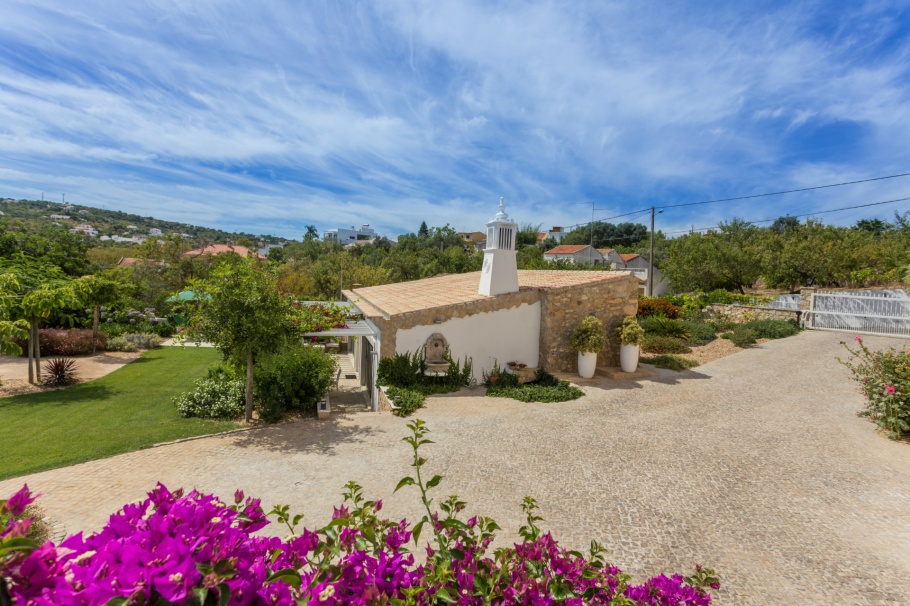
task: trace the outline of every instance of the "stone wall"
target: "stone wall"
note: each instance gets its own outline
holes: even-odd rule
[[[802,312],[801,310],[785,309],[729,304],[714,304],[707,306],[708,311],[740,323],[753,320],[764,320],[768,319],[777,320],[793,320],[799,323]]]
[[[607,335],[605,350],[598,355],[597,366],[619,366],[619,345],[613,336],[613,331],[621,322],[624,316],[637,314],[639,281],[631,273],[625,278],[542,291],[541,299],[540,365],[552,372],[577,372],[577,354],[569,345],[569,336],[587,315],[595,315],[604,325]]]

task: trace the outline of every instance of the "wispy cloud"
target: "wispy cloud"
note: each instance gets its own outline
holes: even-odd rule
[[[592,202],[603,217],[645,206],[754,193],[910,170],[910,13],[903,3],[868,2],[834,12],[815,2],[766,4],[761,12],[737,4],[707,8],[679,2],[609,3],[438,1],[268,3],[156,1],[128,6],[99,0],[65,3],[39,1],[7,3],[0,26],[0,184],[0,194],[33,197],[47,190],[67,191],[67,199],[202,224],[296,236],[311,222],[323,228],[366,222],[389,234],[414,230],[421,220],[468,229],[480,228],[501,194],[511,201],[518,220],[566,225],[589,220]],[[704,206],[665,212],[660,221],[668,228],[715,222],[736,215],[752,218],[832,208],[910,192],[910,179],[747,204]],[[845,223],[873,211],[826,216]]]

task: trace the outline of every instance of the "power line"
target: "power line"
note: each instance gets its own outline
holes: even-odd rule
[[[910,201],[910,197],[858,205],[834,209],[787,216],[793,218],[814,216],[816,215],[868,207],[901,202]],[[695,229],[683,230],[676,230],[664,232],[666,234],[693,232],[719,228],[721,226],[715,226]],[[746,224],[756,224],[776,221],[779,218],[751,221],[747,221]]]
[[[793,193],[829,188],[862,183],[884,180],[908,176],[910,176],[910,173],[903,173],[888,176],[831,184],[781,191],[729,198],[703,201],[662,206],[655,206],[663,209],[705,204],[742,200]]]

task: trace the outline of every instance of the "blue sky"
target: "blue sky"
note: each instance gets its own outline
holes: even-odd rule
[[[195,0],[138,2],[6,0],[0,19],[0,195],[69,201],[227,229],[299,237],[307,223],[322,229],[368,223],[387,235],[416,230],[421,222],[480,230],[503,195],[518,222],[569,225],[604,217],[649,206],[728,197],[910,172],[910,5],[905,1],[708,3],[661,1],[492,2],[487,0],[244,2]],[[657,225],[666,230],[708,226],[735,216],[756,220],[910,196],[910,177],[773,198],[666,210]],[[910,209],[907,203],[822,215],[825,221],[842,224]]]

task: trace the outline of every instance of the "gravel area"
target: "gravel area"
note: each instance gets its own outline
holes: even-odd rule
[[[790,605],[909,604],[910,589],[910,444],[890,441],[877,434],[874,425],[855,415],[863,400],[838,359],[844,334],[808,331],[794,337],[760,344],[685,372],[659,371],[655,380],[586,382],[583,399],[557,404],[533,404],[483,397],[480,389],[431,399],[418,416],[428,423],[434,443],[426,448],[430,472],[446,476],[435,497],[457,493],[470,504],[468,513],[490,514],[503,527],[498,544],[515,540],[521,521],[520,499],[526,494],[537,498],[545,524],[566,547],[584,549],[594,537],[607,547],[610,560],[637,579],[660,572],[689,572],[697,562],[717,569],[723,584],[715,603],[723,605]],[[263,498],[264,506],[289,502],[294,510],[305,512],[310,526],[327,522],[347,479],[359,480],[370,497],[383,499],[387,516],[415,518],[421,514],[415,490],[392,491],[399,478],[410,471],[404,418],[363,412],[187,441],[0,482],[0,495],[9,494],[27,480],[51,518],[68,532],[97,529],[120,504],[142,497],[159,480],[171,487],[197,487],[229,498],[237,486]],[[871,347],[908,344],[904,339],[866,338]]]
[[[76,375],[82,382],[102,377],[120,368],[140,356],[142,352],[102,352],[94,355],[82,356],[70,356],[76,363]],[[49,390],[50,389],[28,383],[28,370],[27,357],[0,356],[0,397],[4,397]],[[58,356],[42,356],[42,368],[47,361]]]

